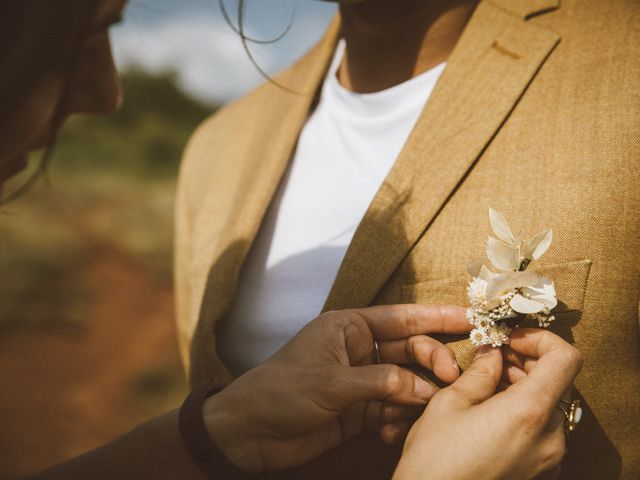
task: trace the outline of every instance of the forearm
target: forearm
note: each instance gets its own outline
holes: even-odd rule
[[[63,479],[68,480],[83,479],[104,480],[117,478],[122,480],[152,478],[198,480],[206,478],[192,462],[181,438],[178,421],[178,411],[175,410],[138,427],[129,433],[106,445],[31,477],[32,480],[44,480]]]

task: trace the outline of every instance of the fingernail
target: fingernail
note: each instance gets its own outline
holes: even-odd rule
[[[493,351],[493,347],[490,345],[481,345],[478,349],[475,357],[476,359],[485,356],[489,354]]]
[[[456,369],[456,371],[459,376],[460,372],[460,368],[457,362],[455,360],[451,363],[455,371]]]
[[[415,377],[414,384],[414,394],[417,398],[424,399],[430,399],[434,395],[435,391],[434,387],[427,382],[419,378]]]

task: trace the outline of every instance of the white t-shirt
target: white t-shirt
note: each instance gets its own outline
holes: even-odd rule
[[[268,211],[241,273],[238,290],[230,311],[221,322],[217,333],[218,351],[221,359],[235,375],[241,374],[269,357],[320,313],[345,253],[355,231],[381,184],[393,165],[444,68],[442,64],[397,86],[376,93],[358,94],[347,90],[339,84],[336,74],[344,53],[344,41],[340,41],[323,86],[319,103],[302,130],[294,157]]]

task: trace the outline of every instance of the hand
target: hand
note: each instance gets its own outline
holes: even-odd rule
[[[392,442],[403,437],[435,391],[431,385],[408,370],[397,365],[415,363],[431,370],[442,380],[449,383],[458,378],[459,372],[453,352],[441,343],[422,334],[434,332],[461,333],[470,330],[462,307],[414,305],[396,305],[328,312],[311,322],[269,360],[246,373],[205,403],[205,422],[214,440],[223,453],[242,470],[254,473],[291,467],[310,460],[365,430],[378,431],[385,441]],[[373,339],[378,341],[381,364],[377,365]]]
[[[519,329],[512,333],[510,346],[505,356],[512,363],[503,371],[503,356],[500,349],[493,349],[489,346],[482,347],[473,363],[456,382],[439,392],[433,397],[424,413],[410,431],[401,460],[394,476],[394,480],[415,479],[528,479],[541,477],[557,478],[562,460],[566,451],[563,414],[555,407],[561,398],[567,399],[571,384],[582,366],[582,355],[573,347],[551,332],[535,329]],[[505,390],[494,395],[502,376],[507,383]]]

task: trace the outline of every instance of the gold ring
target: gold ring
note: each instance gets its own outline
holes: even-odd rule
[[[562,399],[556,406],[563,414],[565,418],[565,422],[564,427],[567,432],[573,432],[578,424],[579,424],[582,418],[583,411],[580,405],[580,400],[575,400],[571,401]]]
[[[373,342],[374,346],[375,358],[377,364],[379,364],[381,363],[381,359],[379,345],[376,339]]]

